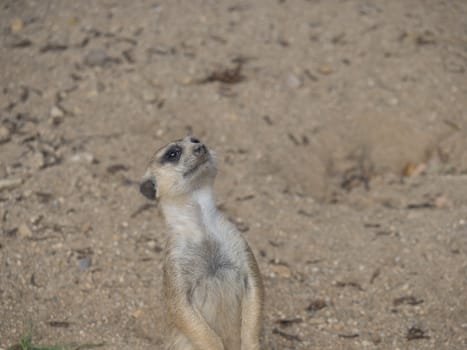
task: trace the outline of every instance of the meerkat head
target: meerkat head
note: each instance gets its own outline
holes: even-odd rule
[[[146,197],[150,199],[176,197],[187,194],[205,186],[212,186],[217,171],[214,155],[207,147],[196,138],[191,136],[188,136],[184,138],[170,143],[158,150],[152,158],[148,166],[146,173],[140,186],[140,192]]]

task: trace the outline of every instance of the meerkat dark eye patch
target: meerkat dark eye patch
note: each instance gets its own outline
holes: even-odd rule
[[[193,143],[200,143],[199,139],[192,137],[191,136],[190,141]]]
[[[140,193],[150,200],[155,200],[156,198],[156,189],[155,182],[151,179],[147,179],[149,180],[146,180],[140,184]]]
[[[172,146],[165,152],[160,161],[161,164],[168,163],[176,163],[179,161],[183,151],[182,147],[178,146],[179,145],[176,145]]]

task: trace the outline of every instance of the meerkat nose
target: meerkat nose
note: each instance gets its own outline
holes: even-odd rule
[[[193,153],[196,155],[205,155],[203,154],[207,153],[207,149],[205,145],[203,144],[198,144],[200,145],[196,145],[193,149]]]

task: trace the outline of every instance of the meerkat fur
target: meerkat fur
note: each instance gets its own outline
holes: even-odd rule
[[[183,139],[172,142],[157,151],[150,162],[140,188],[141,193],[151,199],[159,200],[169,230],[169,234],[163,270],[163,288],[168,326],[170,331],[167,348],[171,350],[260,350],[264,292],[261,277],[256,260],[249,246],[233,224],[228,221],[217,209],[213,191],[213,185],[217,171],[214,153],[194,137],[188,136]]]

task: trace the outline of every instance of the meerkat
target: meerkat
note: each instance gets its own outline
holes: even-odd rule
[[[163,269],[163,295],[165,300],[167,323],[170,332],[167,349],[174,350],[256,350],[260,349],[264,295],[262,280],[258,265],[250,247],[233,224],[229,222],[216,206],[213,189],[213,185],[217,171],[215,154],[196,138],[188,136],[183,139],[171,142],[156,152],[149,164],[140,187],[141,193],[149,199],[159,200],[166,223],[169,229],[169,235]]]

